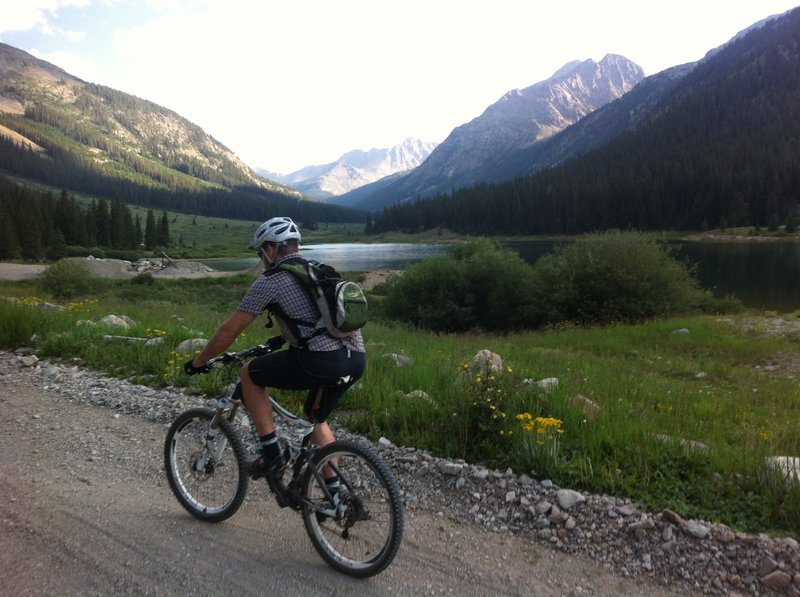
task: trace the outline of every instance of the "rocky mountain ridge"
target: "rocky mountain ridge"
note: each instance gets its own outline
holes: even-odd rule
[[[288,174],[279,174],[257,169],[257,172],[265,177],[296,189],[307,196],[315,198],[323,198],[340,195],[357,188],[395,174],[408,171],[420,165],[438,144],[408,137],[401,143],[389,148],[374,148],[367,151],[355,150],[346,153],[334,162],[322,165],[308,166]]]
[[[166,170],[177,180],[185,180],[187,185],[224,186],[249,185],[299,198],[300,194],[296,191],[262,178],[229,149],[197,126],[173,111],[146,100],[74,77],[59,67],[6,44],[0,44],[0,136],[31,148],[63,143],[63,136],[68,137],[72,151],[92,160],[98,165],[119,163],[121,157],[127,166],[134,161],[142,165],[137,172]],[[151,178],[159,185],[159,176],[156,172]],[[54,129],[62,135],[53,136]]]
[[[602,60],[571,61],[559,69],[549,78],[526,88],[509,91],[472,121],[456,128],[431,154],[423,164],[409,173],[390,182],[379,181],[375,187],[362,189],[333,200],[337,204],[373,210],[398,202],[449,191],[454,187],[467,186],[486,180],[486,173],[494,170],[505,171],[504,160],[558,133],[600,108],[626,94],[645,78],[643,69],[625,57],[608,53]]]

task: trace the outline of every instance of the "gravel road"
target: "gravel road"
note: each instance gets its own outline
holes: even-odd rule
[[[251,595],[272,593],[312,595],[417,595],[426,594],[489,595],[673,595],[682,593],[651,584],[646,578],[621,578],[597,562],[553,550],[519,536],[492,532],[424,510],[407,511],[407,527],[403,545],[394,563],[380,576],[366,580],[353,580],[328,568],[313,550],[297,514],[278,508],[265,487],[254,483],[240,512],[222,524],[197,522],[180,507],[170,491],[163,472],[162,455],[166,425],[107,405],[95,405],[48,380],[39,367],[23,367],[13,354],[0,352],[0,404],[5,415],[0,423],[0,473],[4,490],[0,513],[0,595],[106,595],[118,593],[149,595]]]

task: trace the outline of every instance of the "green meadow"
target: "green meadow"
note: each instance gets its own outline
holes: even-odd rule
[[[652,510],[671,508],[684,516],[722,522],[740,530],[800,535],[800,485],[784,485],[779,475],[764,468],[765,457],[800,455],[800,314],[774,315],[742,311],[725,314],[704,313],[606,325],[551,324],[536,330],[497,333],[429,331],[383,317],[381,305],[392,288],[380,288],[371,296],[375,317],[364,330],[368,356],[368,371],[341,403],[336,422],[375,439],[384,436],[399,445],[414,446],[441,455],[554,481],[559,485],[633,498]],[[66,271],[73,284],[65,296],[40,280],[0,283],[0,294],[14,299],[0,302],[0,347],[33,346],[38,356],[86,367],[152,386],[176,385],[200,393],[213,393],[227,382],[216,375],[185,377],[180,366],[189,356],[173,352],[183,339],[208,337],[237,304],[252,279],[244,275],[213,279],[156,279],[145,274],[129,280],[102,280]],[[104,341],[103,335],[121,333],[100,325],[79,325],[79,321],[97,321],[107,314],[128,315],[136,324],[125,335],[164,339],[160,345],[146,346]],[[503,366],[495,372],[472,368],[470,359],[482,349],[500,355]],[[243,348],[274,335],[257,321],[233,347]],[[62,312],[41,308],[42,300],[62,305]],[[408,364],[398,366],[397,355],[408,357]],[[299,397],[288,394],[283,397],[295,405]],[[69,286],[55,277],[57,290]],[[551,377],[558,383],[536,384]]]

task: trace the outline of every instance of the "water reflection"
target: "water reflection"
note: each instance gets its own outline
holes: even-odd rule
[[[443,253],[449,245],[433,243],[388,243],[370,244],[348,243],[329,243],[331,244],[302,245],[302,257],[324,262],[341,271],[369,271],[381,269],[402,269],[408,265]],[[245,271],[254,267],[260,262],[258,258],[222,258],[218,259],[203,259],[202,262],[221,271]]]
[[[695,267],[697,277],[703,287],[720,297],[732,294],[740,298],[746,306],[785,312],[800,309],[800,242],[774,242],[722,243],[684,242],[671,243],[676,249],[676,257]],[[303,246],[303,257],[325,262],[342,271],[368,271],[380,269],[402,269],[408,265],[443,253],[449,245],[434,243],[386,243],[374,244],[339,243]],[[551,252],[556,245],[553,241],[508,242],[508,247],[518,252],[529,263],[533,263],[541,256]],[[224,271],[243,271],[254,267],[259,261],[255,258],[202,260],[206,264]]]

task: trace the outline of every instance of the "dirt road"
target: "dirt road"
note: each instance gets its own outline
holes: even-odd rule
[[[252,595],[273,593],[312,595],[413,595],[441,593],[477,595],[660,595],[675,594],[639,581],[618,578],[599,565],[536,546],[522,538],[490,533],[475,527],[458,525],[430,513],[410,512],[404,543],[392,567],[376,578],[358,581],[334,572],[317,556],[305,535],[300,517],[275,505],[265,486],[254,484],[242,509],[231,520],[214,525],[197,521],[184,512],[170,492],[163,473],[162,455],[165,426],[101,407],[78,404],[43,387],[36,389],[9,375],[0,377],[0,406],[4,414],[0,423],[0,473],[4,494],[0,506],[0,595],[106,595],[118,592],[167,595]]]
[[[14,263],[0,262],[0,280],[11,280],[15,281],[35,278],[44,270],[46,266],[38,264],[18,264]]]

